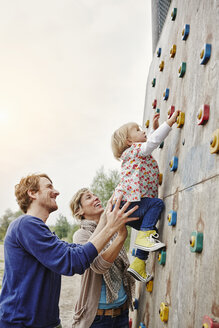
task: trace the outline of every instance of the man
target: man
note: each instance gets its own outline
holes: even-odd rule
[[[104,247],[115,233],[117,231],[124,228],[124,224],[129,221],[128,217],[133,211],[125,213],[128,203],[120,211],[118,202],[113,211],[110,203],[103,217],[106,226],[102,230],[90,238],[85,245],[69,244],[61,240],[51,232],[45,223],[50,213],[58,209],[56,198],[60,193],[54,189],[51,179],[45,174],[34,174],[21,179],[20,183],[15,186],[15,194],[19,205],[24,214],[11,223],[6,234],[4,250],[5,254],[5,269],[0,300],[0,327],[3,328],[29,327],[34,328],[54,328],[61,327],[59,316],[59,310],[58,305],[60,293],[61,281],[61,275],[72,275],[76,273],[82,274],[90,265],[98,254]]]

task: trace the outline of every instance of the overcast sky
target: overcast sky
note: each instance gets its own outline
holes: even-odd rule
[[[103,165],[106,171],[120,168],[120,164],[113,157],[109,141],[114,130],[123,124],[132,121],[142,124],[147,75],[152,57],[151,34],[151,0],[6,0],[0,0],[0,150],[0,217],[8,207],[14,211],[18,209],[14,194],[14,185],[19,182],[20,178],[30,173],[41,172],[47,173],[60,193],[57,199],[59,210],[51,215],[47,223],[52,225],[60,212],[70,218],[69,202],[72,196],[79,188],[90,185],[97,170]]]

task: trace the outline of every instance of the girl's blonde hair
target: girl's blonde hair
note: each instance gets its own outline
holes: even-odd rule
[[[111,138],[111,146],[114,157],[119,160],[122,154],[126,149],[130,147],[127,143],[128,135],[129,137],[129,132],[132,127],[138,126],[136,123],[132,122],[128,123],[123,125],[114,132]]]

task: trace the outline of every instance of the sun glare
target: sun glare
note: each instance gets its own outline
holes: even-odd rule
[[[4,124],[8,122],[9,118],[8,112],[5,110],[1,110],[0,108],[0,124]]]

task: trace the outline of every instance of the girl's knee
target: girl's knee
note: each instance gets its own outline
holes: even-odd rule
[[[164,209],[165,205],[162,199],[158,199],[158,204],[160,207],[160,208]]]

